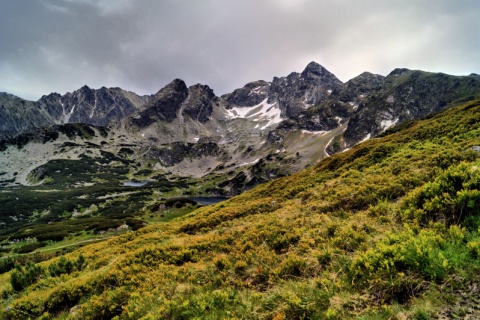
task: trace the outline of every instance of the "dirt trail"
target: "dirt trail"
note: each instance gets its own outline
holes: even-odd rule
[[[84,240],[66,245],[57,247],[41,249],[38,251],[21,254],[12,255],[8,256],[0,257],[0,259],[13,258],[19,256],[27,255],[49,251],[56,250],[80,244],[85,243],[97,241],[102,241],[110,239],[114,237],[115,236],[111,236],[109,237],[103,238],[99,238]]]

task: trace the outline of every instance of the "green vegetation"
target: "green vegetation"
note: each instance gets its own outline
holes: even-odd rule
[[[480,101],[473,101],[422,120],[409,123],[401,130],[391,130],[381,138],[369,140],[344,153],[333,155],[308,170],[261,185],[236,197],[215,205],[198,208],[182,217],[157,223],[98,243],[85,246],[63,256],[13,269],[0,275],[0,289],[3,299],[0,307],[0,317],[7,319],[41,318],[48,319],[347,319],[427,319],[442,315],[449,317],[480,317],[479,310],[471,307],[480,298],[477,285],[480,280],[480,154],[471,147],[480,146]],[[194,209],[194,205],[171,201],[147,206],[148,214],[160,211]]]
[[[0,243],[7,238],[13,239],[36,238],[39,242],[51,240],[58,241],[76,232],[83,230],[93,230],[97,232],[118,227],[126,220],[134,231],[143,225],[142,221],[134,218],[145,213],[143,209],[152,203],[156,203],[160,194],[168,194],[177,189],[188,189],[188,183],[182,180],[167,180],[164,176],[160,175],[142,188],[123,186],[123,182],[129,180],[129,175],[133,162],[116,156],[111,153],[103,152],[103,156],[99,158],[84,156],[79,160],[52,160],[34,170],[29,177],[31,182],[44,181],[41,185],[29,187],[23,186],[16,186],[2,189],[0,197]],[[144,169],[139,171],[142,175],[153,171]]]

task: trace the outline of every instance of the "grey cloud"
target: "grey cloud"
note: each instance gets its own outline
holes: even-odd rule
[[[54,91],[62,93],[74,90],[84,84],[94,87],[117,86],[143,94],[153,93],[176,77],[182,78],[190,85],[198,82],[208,84],[218,94],[226,93],[251,81],[260,79],[271,80],[273,76],[281,76],[293,71],[301,71],[309,61],[316,60],[345,81],[364,71],[386,74],[396,67],[405,67],[453,73],[480,72],[478,13],[480,6],[476,1],[420,0],[413,1],[351,0],[329,1],[305,0],[207,0],[203,1],[191,0],[47,0],[13,1],[1,0],[3,9],[0,14],[0,90],[33,99]]]

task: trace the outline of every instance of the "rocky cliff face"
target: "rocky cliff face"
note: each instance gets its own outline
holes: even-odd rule
[[[338,97],[341,101],[346,102],[354,101],[358,103],[363,98],[369,95],[377,93],[383,90],[385,86],[385,77],[381,75],[374,74],[367,72],[365,72],[347,82],[346,82],[341,92]]]
[[[311,61],[301,74],[294,72],[285,77],[274,77],[271,83],[261,80],[246,84],[243,88],[235,90],[230,94],[223,95],[222,98],[227,103],[227,107],[238,106],[251,107],[259,104],[266,99],[269,104],[277,103],[281,111],[284,118],[288,118],[293,117],[313,106],[320,104],[328,99],[333,94],[337,94],[343,87],[343,83],[326,69],[317,63]]]
[[[148,96],[143,97],[119,88],[107,88],[103,87],[97,90],[92,89],[87,86],[84,86],[78,90],[71,93],[70,92],[62,96],[56,93],[44,96],[36,103],[38,107],[52,116],[57,124],[70,123],[83,123],[100,126],[104,126],[113,121],[117,121],[133,113],[149,100]]]
[[[350,146],[366,138],[373,137],[383,132],[392,126],[410,120],[417,119],[442,110],[455,103],[472,99],[480,94],[480,80],[474,76],[468,76],[464,77],[418,71],[413,71],[406,69],[395,69],[385,78],[380,90],[375,90],[368,94],[363,94],[363,97],[357,96],[358,109],[351,116],[348,127],[344,135],[347,145]]]
[[[318,105],[326,101],[332,94],[335,95],[343,88],[343,83],[331,73],[316,62],[310,62],[302,73],[292,73],[288,76],[284,78],[274,78],[269,93],[269,101],[278,101],[284,116],[289,117],[295,116],[313,106]]]
[[[10,94],[4,93],[0,93],[0,139],[14,136],[18,133],[30,130],[39,127],[47,126],[53,124],[54,119],[49,114],[38,108],[34,102],[25,100]]]
[[[192,119],[197,121],[203,123],[207,122],[212,114],[213,110],[213,103],[216,103],[217,99],[212,89],[205,85],[198,84],[188,88],[188,95],[186,99],[183,104],[183,114],[188,116]]]
[[[0,110],[0,138],[4,137],[8,134],[12,136],[33,129],[56,124],[75,123],[82,123],[99,126],[107,126],[110,122],[120,120],[133,113],[150,100],[150,96],[139,96],[132,92],[126,91],[119,88],[107,88],[103,87],[97,90],[84,86],[78,90],[61,95],[57,93],[52,93],[42,97],[36,102],[24,100],[20,98],[7,94],[0,94],[1,107]]]
[[[272,82],[269,92],[269,102],[278,102],[284,117],[293,117],[312,106],[317,105],[327,100],[330,95],[342,88],[343,83],[328,71],[317,63],[311,62],[302,73],[292,73],[286,77],[279,78],[275,77]]]
[[[176,79],[160,90],[154,95],[153,99],[142,108],[142,110],[136,113],[132,117],[133,124],[139,127],[145,127],[157,121],[172,122],[177,116],[177,114],[180,109],[181,105],[188,95],[188,90],[184,82],[180,79]]]
[[[198,84],[187,88],[186,84],[181,79],[175,79],[169,84],[157,92],[151,101],[144,106],[141,110],[131,116],[131,120],[127,120],[139,129],[147,127],[159,121],[167,123],[170,123],[179,118],[183,119],[186,116],[195,121],[204,123],[208,121],[213,111],[213,104],[217,99],[212,89],[205,85]]]
[[[268,98],[269,90],[271,83],[267,82],[268,81],[258,80],[247,84],[242,88],[234,90],[232,93],[223,95],[222,98],[225,101],[228,108],[235,106],[251,107],[259,104],[263,101]]]

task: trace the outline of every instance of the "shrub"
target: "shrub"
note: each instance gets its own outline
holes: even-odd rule
[[[26,267],[19,266],[18,264],[11,274],[10,281],[12,288],[16,291],[20,291],[32,284],[38,281],[40,277],[44,271],[42,267],[34,264],[30,262]]]
[[[282,261],[277,271],[278,276],[282,278],[294,277],[298,277],[302,276],[307,265],[306,261],[302,258],[294,254],[290,254],[286,259]]]
[[[83,255],[81,253],[77,259],[76,263],[76,267],[78,271],[84,270],[82,269],[85,267],[86,261]]]
[[[218,271],[222,271],[228,268],[230,264],[228,260],[225,256],[221,256],[219,257],[215,257],[213,261],[215,266]]]
[[[49,267],[48,269],[51,276],[56,277],[54,276],[59,276],[66,273],[69,274],[73,271],[74,265],[70,260],[67,260],[63,255],[56,263],[52,263]]]
[[[462,163],[458,165],[451,167],[433,181],[412,192],[404,202],[404,216],[408,219],[415,219],[424,224],[430,221],[440,221],[446,224],[462,223],[468,218],[480,211],[480,161],[473,164]]]

